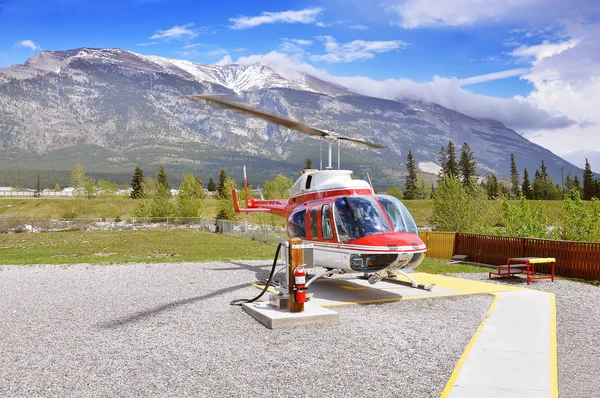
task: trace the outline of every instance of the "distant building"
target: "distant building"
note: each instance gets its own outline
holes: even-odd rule
[[[61,190],[62,194],[66,196],[74,196],[74,195],[77,190],[76,188],[71,187],[67,187]]]

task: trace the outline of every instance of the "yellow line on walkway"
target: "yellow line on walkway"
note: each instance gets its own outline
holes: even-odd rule
[[[485,318],[471,339],[465,350],[461,356],[450,377],[440,397],[441,398],[447,398],[450,394],[459,375],[463,365],[482,331],[486,325],[487,321],[493,312],[499,299],[499,295],[494,294],[494,299],[487,313]]]
[[[550,292],[550,373],[550,396],[553,398],[558,398],[558,376],[557,353],[557,343],[556,320],[556,308],[555,295]]]

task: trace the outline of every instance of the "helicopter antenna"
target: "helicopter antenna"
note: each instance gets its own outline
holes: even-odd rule
[[[373,185],[370,178],[368,171],[367,173],[367,177],[370,185],[373,190],[374,190]]]
[[[323,166],[322,151],[322,140],[318,141],[320,142],[320,166],[319,170],[323,170]]]
[[[339,140],[338,139],[337,145],[338,143],[338,152],[337,156],[338,164],[338,171],[340,168],[340,156],[341,152],[340,147],[341,149],[341,144]]]

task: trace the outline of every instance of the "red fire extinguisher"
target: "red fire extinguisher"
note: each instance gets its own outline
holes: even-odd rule
[[[299,265],[294,271],[294,279],[295,301],[298,303],[304,303],[307,301],[306,284],[306,279],[307,273],[303,267],[303,265]]]

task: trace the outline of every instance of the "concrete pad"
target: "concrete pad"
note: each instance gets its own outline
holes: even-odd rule
[[[321,279],[311,284],[308,290],[312,295],[310,302],[323,306],[332,306],[356,304],[364,304],[390,302],[405,299],[425,298],[460,294],[461,292],[436,286],[432,291],[428,291],[397,284],[391,282],[381,281],[373,285],[369,284],[367,280],[356,277],[357,278],[339,278]]]
[[[242,305],[243,310],[252,316],[262,324],[268,328],[273,329],[294,326],[313,324],[335,324],[339,323],[339,314],[335,312],[312,303],[305,303],[304,312],[292,313],[288,309],[280,310],[266,303],[262,302],[260,303],[246,303]]]

